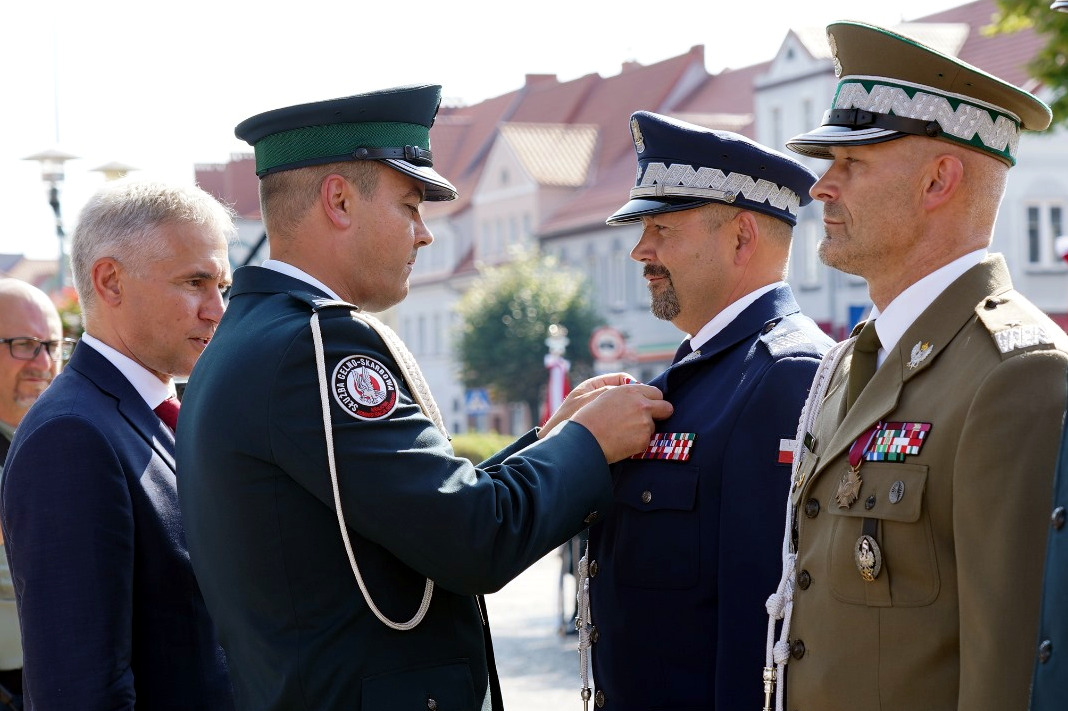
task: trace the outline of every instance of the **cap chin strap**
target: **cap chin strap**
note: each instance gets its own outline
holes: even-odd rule
[[[928,121],[889,114],[873,112],[861,109],[833,109],[827,111],[824,115],[822,126],[837,126],[856,129],[880,128],[906,134],[935,138],[942,133],[942,129],[937,121]]]
[[[318,309],[311,315],[311,327],[315,349],[328,461],[334,502],[341,535],[352,571],[365,601],[372,613],[386,626],[399,631],[406,631],[415,628],[424,618],[429,608],[435,583],[427,578],[422,600],[419,608],[410,620],[398,623],[386,617],[377,607],[372,600],[355,559],[341,502],[334,451],[328,384],[326,375],[324,350]],[[357,312],[358,307],[352,305],[352,317],[365,323],[375,330],[383,339],[401,370],[413,397],[424,412],[447,438],[448,435],[439,411],[411,354],[392,330],[373,317]]]
[[[426,167],[432,167],[433,163],[432,151],[418,146],[407,145],[402,148],[374,148],[360,147],[354,150],[351,157],[355,160],[372,160],[395,159],[403,160],[414,165]]]

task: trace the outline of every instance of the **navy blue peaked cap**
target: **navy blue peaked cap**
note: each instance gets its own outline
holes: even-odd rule
[[[429,134],[440,103],[441,87],[437,85],[411,85],[277,109],[252,116],[235,127],[235,135],[254,147],[257,175],[261,177],[275,172],[350,160],[380,160],[424,183],[427,189],[426,200],[451,200],[457,197],[456,188],[434,170]]]
[[[710,129],[647,111],[639,111],[631,115],[630,126],[638,162],[636,185],[630,192],[630,200],[605,221],[611,226],[639,221],[643,216],[690,209],[712,202],[718,202],[776,217],[792,225],[796,225],[798,208],[812,201],[808,191],[818,178],[814,173],[796,160],[735,133]]]

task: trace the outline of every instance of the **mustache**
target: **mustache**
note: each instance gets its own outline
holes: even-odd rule
[[[836,221],[840,221],[843,214],[841,207],[834,203],[825,203],[823,209],[824,217]]]
[[[646,264],[643,269],[643,277],[666,278],[670,278],[670,273],[663,265]]]

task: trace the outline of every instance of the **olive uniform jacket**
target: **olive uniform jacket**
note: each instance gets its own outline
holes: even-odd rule
[[[821,358],[834,342],[809,318],[802,315],[789,287],[783,285],[759,297],[705,344],[652,381],[675,407],[670,418],[657,423],[658,436],[693,434],[687,458],[630,459],[613,465],[615,501],[602,523],[590,529],[591,617],[597,632],[592,650],[596,701],[618,711],[647,711],[651,709],[759,709],[767,623],[765,600],[780,576],[781,526],[790,475],[790,454],[803,403]]]
[[[844,397],[852,353],[846,353],[834,374],[792,486],[797,572],[786,679],[787,707],[793,711],[921,710],[1002,711],[1026,708],[1037,633],[1041,579],[1052,479],[1065,408],[1068,337],[1050,319],[1013,289],[1001,255],[991,255],[953,282],[909,327],[847,413]],[[851,506],[837,503],[854,443],[877,424],[877,460],[861,461],[859,493]],[[868,534],[882,566],[870,582],[861,575],[861,538]]]
[[[1064,711],[1068,697],[1068,528],[1065,524],[1068,520],[1068,431],[1062,434],[1060,456],[1054,487],[1053,511],[1048,520],[1049,526],[1043,589],[1043,598],[1030,707],[1031,711]]]
[[[353,315],[354,306],[335,302],[300,280],[258,266],[237,269],[229,305],[216,333],[191,375],[183,399],[177,454],[180,498],[192,563],[229,660],[237,709],[247,711],[378,711],[408,709],[475,711],[501,706],[481,594],[496,591],[529,566],[582,530],[611,498],[610,471],[599,444],[585,427],[571,421],[542,441],[529,434],[480,468],[455,455],[447,438],[417,404],[395,358],[378,332]],[[428,577],[436,584],[424,619],[410,631],[390,629],[372,613],[355,579],[340,532],[328,464],[321,399],[329,402],[339,496],[355,561],[372,602],[390,620],[406,623],[419,609]],[[330,392],[320,391],[310,318],[318,310]]]

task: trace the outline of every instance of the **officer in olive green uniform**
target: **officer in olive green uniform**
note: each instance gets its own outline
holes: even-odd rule
[[[406,87],[266,112],[238,125],[237,135],[254,144],[272,260],[236,271],[228,311],[189,379],[178,427],[178,490],[192,564],[228,658],[239,711],[499,710],[502,704],[482,598],[589,525],[613,495],[608,463],[645,450],[653,431],[652,417],[666,417],[672,409],[655,388],[639,384],[614,387],[592,399],[588,380],[560,408],[572,416],[554,428],[556,418],[478,467],[454,454],[437,407],[409,351],[393,332],[364,311],[379,311],[403,299],[415,253],[433,240],[420,215],[422,200],[452,200],[456,189],[433,169],[428,134],[440,100],[440,86]],[[617,386],[625,379],[619,375],[596,380]]]
[[[1013,288],[1003,258],[987,251],[1008,167],[1014,164],[1021,129],[1044,130],[1050,121],[1049,109],[1036,98],[957,60],[884,29],[842,21],[827,28],[840,84],[821,128],[787,141],[789,149],[833,161],[811,193],[824,203],[826,237],[819,247],[823,262],[866,278],[875,308],[862,329],[824,360],[802,417],[787,525],[783,583],[768,604],[773,615],[789,621],[772,653],[790,711],[923,710],[1003,711],[1027,707],[1051,487],[1065,408],[1068,336]]]

